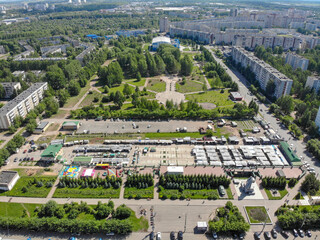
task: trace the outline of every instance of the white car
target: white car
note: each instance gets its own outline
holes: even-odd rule
[[[157,232],[156,236],[156,240],[161,240],[161,232]]]

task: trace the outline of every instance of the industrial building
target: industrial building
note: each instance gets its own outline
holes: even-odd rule
[[[300,68],[305,71],[306,70],[308,69],[309,60],[298,55],[293,53],[288,53],[286,56],[286,64],[287,64],[291,65],[294,70],[297,70],[295,69]]]
[[[30,87],[15,98],[7,103],[7,104],[0,109],[0,129],[8,129],[13,122],[15,117],[20,116],[24,118],[30,110],[34,109],[44,97],[44,91],[48,89],[48,85],[47,82],[38,82],[40,83],[35,83]]]
[[[0,172],[0,190],[3,191],[10,191],[14,186],[20,177],[19,176],[18,172],[14,171],[4,171]]]
[[[233,59],[236,63],[240,63],[245,68],[249,66],[251,70],[255,75],[262,89],[265,90],[269,81],[273,81],[275,85],[274,95],[277,99],[282,96],[290,94],[291,89],[293,81],[268,64],[256,57],[251,53],[239,47],[233,47],[231,53]]]

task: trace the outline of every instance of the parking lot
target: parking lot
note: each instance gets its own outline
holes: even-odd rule
[[[106,133],[110,134],[119,133],[135,133],[142,132],[140,133],[153,132],[175,132],[177,128],[182,128],[186,127],[188,132],[197,132],[201,126],[202,127],[206,128],[208,124],[206,121],[179,121],[175,120],[167,121],[123,121],[122,120],[116,121],[109,121],[111,120],[103,121],[99,121],[90,120],[86,121],[82,121],[80,127],[76,133],[81,133],[85,132],[89,130],[91,134],[92,133]]]

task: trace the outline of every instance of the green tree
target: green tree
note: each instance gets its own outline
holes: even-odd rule
[[[185,55],[181,60],[180,62],[181,64],[181,69],[180,71],[181,75],[185,76],[189,76],[192,72],[193,68],[193,62],[190,56],[189,55]]]
[[[5,91],[3,86],[2,85],[1,83],[0,85],[0,98],[4,98],[5,96]]]
[[[123,94],[127,97],[131,95],[132,93],[132,91],[129,85],[126,83],[124,86],[123,90]]]
[[[69,94],[72,96],[77,96],[80,92],[81,88],[79,82],[78,82],[74,80],[73,80],[71,81],[70,82],[68,88]]]

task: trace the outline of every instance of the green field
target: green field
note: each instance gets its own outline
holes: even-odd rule
[[[136,79],[125,80],[124,83],[127,83],[132,85],[140,87],[145,85],[146,79],[144,78],[142,78],[141,81],[137,81]]]
[[[150,79],[148,80],[147,89],[149,89],[156,92],[164,92],[166,88],[166,83],[162,81],[159,79]]]
[[[67,101],[67,103],[63,106],[66,108],[72,107],[79,102],[79,101],[90,88],[90,82],[88,82],[86,86],[83,88],[81,90],[78,96],[70,97]],[[92,79],[97,76],[94,75],[92,78]]]
[[[262,223],[266,222],[267,223],[271,223],[271,221],[266,210],[264,206],[246,206],[245,208],[249,218],[251,224],[252,223]]]
[[[183,86],[182,83],[183,82],[176,83],[176,91],[179,92],[184,93],[191,92],[195,92],[202,91],[203,84],[190,80],[186,80],[186,82]]]
[[[0,216],[15,217],[22,217],[25,209],[27,213],[27,216],[33,217],[36,216],[35,209],[40,206],[42,205],[38,204],[33,204],[23,203],[25,204],[19,203],[14,203],[0,202]]]
[[[96,91],[92,91],[91,95],[90,92],[83,100],[80,104],[79,107],[87,106],[93,104],[95,103],[93,102],[95,97],[96,97],[100,98],[98,99],[101,100],[102,94],[100,92]],[[100,103],[98,102],[100,101],[96,102],[96,103]]]
[[[213,195],[219,198],[218,190],[214,189],[209,190],[205,189],[199,190],[191,190],[187,189],[182,192],[182,193],[175,189],[164,189],[163,191],[159,192],[159,198],[162,199],[171,199],[173,195],[177,197],[178,200],[183,194],[184,198],[197,199],[208,199],[209,196],[213,196]]]
[[[153,186],[143,189],[138,189],[133,187],[129,188],[125,187],[124,196],[124,198],[137,198],[137,195],[139,196],[138,198],[144,198],[142,199],[151,198],[151,200],[154,196],[154,187]]]
[[[34,197],[43,198],[47,197],[47,196],[51,189],[51,187],[47,187],[46,184],[48,182],[54,183],[57,177],[38,177],[40,176],[33,177],[21,176],[20,178],[15,185],[12,190],[5,192],[1,192],[0,195],[3,196],[27,197]],[[44,185],[40,187],[37,186],[37,182],[40,182]]]
[[[57,188],[53,196],[55,198],[119,198],[120,192],[120,188],[118,189],[113,189],[112,187],[107,189],[101,186],[100,186],[96,188],[88,188],[82,189],[81,187],[73,188]]]
[[[279,190],[277,191],[281,194],[280,195],[279,197],[275,197],[271,194],[270,190],[266,189],[264,189],[267,195],[269,200],[280,200],[289,192],[285,189],[283,190]]]
[[[217,106],[231,106],[235,104],[230,100],[229,99],[229,93],[226,91],[225,90],[222,94],[220,91],[208,91],[204,93],[190,94],[186,95],[186,99],[189,100],[195,100],[200,103],[204,103],[205,102],[209,103],[213,103]]]

